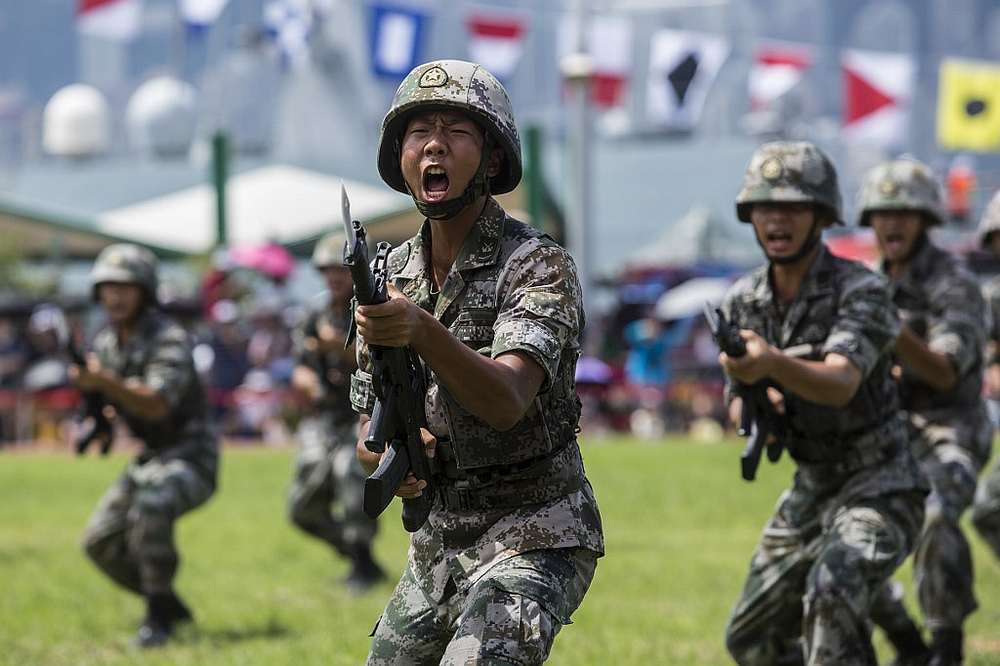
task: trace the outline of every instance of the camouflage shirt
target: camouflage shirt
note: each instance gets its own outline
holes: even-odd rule
[[[892,281],[890,289],[893,302],[899,309],[902,320],[921,338],[927,342],[930,350],[948,356],[958,376],[958,382],[952,390],[945,393],[936,391],[904,368],[903,379],[900,386],[903,408],[911,412],[925,412],[929,410],[978,408],[981,399],[984,349],[987,341],[987,310],[976,280],[959,260],[929,242],[925,242],[912,259],[905,273],[898,279]]]
[[[546,379],[532,409],[511,432],[523,432],[523,443],[510,449],[511,464],[517,449],[531,454],[547,450],[548,476],[526,478],[503,464],[504,449],[490,445],[506,433],[485,430],[473,416],[459,412],[432,372],[427,371],[428,397],[425,404],[429,423],[440,439],[438,461],[486,470],[501,478],[491,489],[507,489],[521,500],[508,508],[465,510],[446,505],[439,494],[426,524],[412,536],[409,557],[412,570],[425,593],[436,602],[445,598],[449,579],[459,591],[466,591],[494,565],[514,555],[537,549],[581,547],[603,554],[603,535],[597,503],[586,477],[575,435],[579,411],[573,380],[583,319],[580,289],[572,257],[548,238],[508,216],[491,198],[474,228],[470,232],[439,294],[434,292],[430,260],[430,225],[425,223],[419,234],[391,252],[388,264],[391,281],[414,302],[433,315],[467,345],[493,358],[515,350],[529,355],[545,371]],[[359,370],[352,381],[352,401],[358,410],[369,414],[375,401],[370,388],[370,361],[365,344],[358,341]],[[553,497],[549,488],[571,488]],[[483,276],[500,275],[494,282]],[[556,442],[540,442],[550,435]]]
[[[119,417],[125,421],[134,435],[146,445],[139,460],[157,457],[163,460],[178,458],[191,462],[213,480],[217,472],[218,446],[216,437],[209,425],[206,397],[193,363],[191,339],[182,327],[155,310],[148,310],[140,316],[135,331],[125,345],[121,345],[117,334],[112,327],[103,328],[94,339],[93,350],[104,367],[111,370],[124,380],[137,380],[166,400],[169,407],[169,416],[162,422],[143,420],[114,404]]]
[[[990,342],[993,342],[995,346],[1000,346],[1000,275],[995,275],[989,279],[983,284],[981,289],[986,306],[989,314],[988,321],[989,322],[987,332]],[[998,349],[995,348],[993,358],[987,360],[988,363],[1000,363],[1000,358],[998,358]]]
[[[354,423],[356,416],[350,404],[350,376],[354,368],[354,361],[336,352],[324,353],[315,348],[309,350],[308,339],[319,340],[319,329],[328,325],[345,337],[349,331],[351,320],[350,303],[334,310],[326,293],[323,297],[324,304],[312,310],[294,335],[296,364],[306,367],[316,373],[321,382],[324,393],[318,404],[313,406],[325,417],[330,418],[333,424]]]
[[[783,306],[774,298],[768,265],[749,273],[734,284],[724,300],[723,311],[739,328],[754,330],[770,344],[800,359],[819,360],[832,353],[844,356],[862,373],[862,382],[852,400],[842,408],[821,405],[801,398],[779,386],[785,398],[786,448],[798,464],[796,487],[814,496],[842,495],[845,500],[925,487],[907,446],[905,423],[900,414],[896,386],[890,375],[890,353],[899,331],[899,322],[889,299],[886,280],[860,264],[835,257],[822,245],[793,302]]]

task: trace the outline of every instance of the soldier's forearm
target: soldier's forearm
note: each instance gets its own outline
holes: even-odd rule
[[[903,327],[902,331],[896,343],[895,352],[906,369],[937,391],[948,391],[954,387],[958,378],[954,365],[946,355],[932,351],[927,344],[907,327]]]
[[[523,418],[544,381],[544,370],[524,355],[516,353],[506,354],[497,359],[489,358],[464,345],[431,315],[426,314],[426,330],[415,350],[434,371],[440,382],[462,406],[497,430],[508,430]]]
[[[138,382],[126,382],[112,372],[104,370],[98,374],[99,380],[98,390],[111,402],[124,411],[146,420],[153,421],[161,421],[169,417],[169,406],[166,400],[150,388]]]
[[[861,372],[845,357],[835,354],[828,354],[823,361],[811,361],[794,358],[785,354],[778,354],[774,361],[771,376],[782,388],[795,394],[808,401],[827,406],[842,407],[849,403],[857,391],[862,379]]]

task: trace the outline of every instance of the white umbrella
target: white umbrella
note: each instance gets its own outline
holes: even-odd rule
[[[717,277],[700,277],[691,279],[669,290],[657,301],[654,312],[655,316],[662,320],[674,320],[696,315],[701,313],[706,302],[715,305],[720,304],[731,283],[730,279]]]

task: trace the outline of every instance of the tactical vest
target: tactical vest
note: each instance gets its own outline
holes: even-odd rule
[[[211,434],[207,427],[206,397],[201,383],[192,370],[193,380],[174,413],[161,421],[151,422],[118,407],[117,412],[127,425],[132,433],[145,444],[147,450],[140,455],[140,459],[149,459],[154,451],[163,458],[184,457],[205,447],[204,442]],[[131,344],[125,349],[121,349],[117,358],[112,359],[101,353],[101,361],[122,379],[143,378],[156,349],[153,343],[166,327],[179,326],[154,312],[145,314],[136,335],[140,344]],[[104,335],[113,335],[109,330],[105,330]]]
[[[445,492],[456,486],[469,490],[463,499],[451,502],[464,508],[489,508],[547,501],[576,490],[583,475],[576,437],[581,405],[575,390],[575,369],[579,351],[564,347],[558,370],[548,386],[543,386],[523,418],[508,431],[499,431],[468,411],[439,383],[439,387],[446,414],[449,441],[440,443],[439,465]],[[512,261],[544,246],[556,245],[550,238],[508,217],[501,232],[501,251],[496,261],[481,267],[462,271],[465,289],[441,316],[441,323],[465,345],[490,357],[498,311],[507,268]],[[511,224],[521,226],[528,236],[519,244],[509,249],[503,241],[512,230]],[[398,268],[405,264],[412,245],[406,244],[404,253],[390,260],[390,266]],[[395,285],[406,294],[408,279],[394,277]]]
[[[899,406],[898,393],[889,375],[890,357],[884,356],[861,383],[851,401],[844,407],[828,406],[805,400],[790,392],[784,392],[786,413],[786,447],[794,459],[799,462],[854,467],[872,464],[859,449],[876,445],[867,435],[874,431],[881,431],[885,425],[894,423]],[[822,270],[817,276],[819,291],[810,302],[808,319],[813,320],[818,317],[831,324],[837,320],[840,294],[840,286],[833,270]],[[794,347],[808,345],[811,352],[797,357],[804,360],[821,361],[823,346],[830,331],[828,326],[807,327],[806,334],[794,337]],[[884,446],[887,457],[895,447],[894,439],[890,437]]]

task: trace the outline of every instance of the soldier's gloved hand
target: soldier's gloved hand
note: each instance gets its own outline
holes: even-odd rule
[[[750,386],[769,376],[774,356],[780,352],[770,346],[764,338],[752,331],[744,329],[739,332],[741,337],[746,342],[746,355],[739,357],[731,357],[722,351],[719,356],[719,361],[726,373],[734,379]]]
[[[393,286],[388,286],[389,300],[382,304],[358,306],[355,313],[355,319],[358,334],[369,344],[390,347],[398,347],[414,345],[423,335],[424,330],[423,323],[424,311]]]

